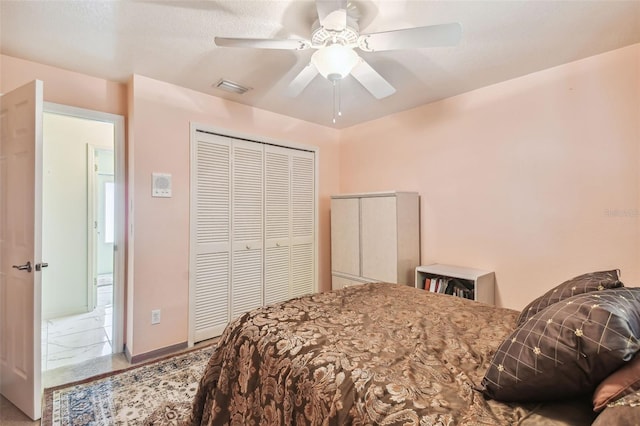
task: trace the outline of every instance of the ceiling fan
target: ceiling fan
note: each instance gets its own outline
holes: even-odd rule
[[[453,23],[425,26],[366,34],[360,34],[357,19],[357,7],[346,0],[315,0],[318,18],[312,27],[311,40],[299,39],[268,39],[215,37],[214,41],[217,46],[271,49],[298,50],[317,49],[312,56],[310,62],[293,80],[288,86],[286,94],[292,97],[298,96],[311,82],[319,74],[334,84],[334,124],[336,115],[341,115],[339,105],[339,81],[348,75],[352,76],[378,100],[394,94],[396,89],[355,52],[356,48],[366,52],[376,52],[380,51],[457,45],[461,39],[462,29],[460,23]]]

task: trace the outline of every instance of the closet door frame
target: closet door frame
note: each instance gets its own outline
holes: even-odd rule
[[[319,148],[315,146],[302,144],[234,131],[226,128],[195,122],[190,122],[190,153],[191,163],[190,167],[192,171],[198,131],[246,141],[311,152],[314,154],[314,230],[313,247],[314,251],[313,268],[313,292],[317,294],[319,285],[318,278],[318,264],[319,254],[318,250],[319,232]],[[194,203],[195,197],[190,196],[190,232],[189,295],[189,319],[188,342],[189,348],[195,344],[195,305],[196,301],[195,282],[194,256],[196,252],[195,241],[193,230],[196,219],[196,209]],[[191,172],[190,185],[190,192],[195,188],[196,177]]]

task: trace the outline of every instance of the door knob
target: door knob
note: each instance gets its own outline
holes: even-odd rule
[[[20,270],[26,270],[27,272],[31,272],[32,270],[32,266],[29,260],[26,264],[22,265],[12,265],[13,268]]]
[[[49,266],[48,263],[43,262],[35,265],[35,270],[37,271],[41,271],[42,268],[45,268]]]

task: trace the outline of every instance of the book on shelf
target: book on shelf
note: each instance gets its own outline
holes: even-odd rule
[[[428,291],[436,293],[451,295],[468,299],[474,299],[474,285],[467,280],[445,277],[426,277],[425,279],[423,288]]]

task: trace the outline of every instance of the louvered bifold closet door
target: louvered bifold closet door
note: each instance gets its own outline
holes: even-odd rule
[[[292,150],[268,145],[265,148],[265,299],[265,305],[290,299],[290,237],[291,219],[290,184],[291,154]]]
[[[191,260],[191,270],[195,272],[195,298],[194,305],[195,341],[202,341],[221,334],[229,320],[230,272],[230,242],[231,208],[230,204],[231,152],[231,139],[220,136],[196,132],[196,140],[194,161],[195,173],[195,184],[192,196],[192,206],[195,210],[195,230],[192,223],[192,232],[195,238],[195,248]]]
[[[263,305],[263,196],[264,192],[263,177],[263,161],[264,145],[257,143],[235,140],[233,144],[232,194],[232,250],[231,307],[231,317],[235,318],[248,311]]]
[[[290,297],[296,297],[314,292],[315,263],[314,244],[315,226],[315,186],[314,153],[305,151],[292,151],[291,164],[291,209],[292,213],[291,230],[291,278]]]

